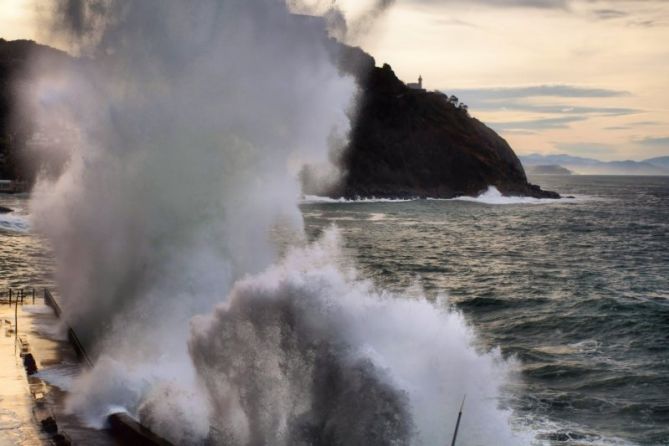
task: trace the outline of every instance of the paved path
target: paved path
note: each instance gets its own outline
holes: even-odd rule
[[[47,437],[41,434],[32,416],[32,409],[34,405],[25,371],[22,364],[14,334],[14,309],[3,303],[0,307],[0,446],[31,445],[42,445]],[[26,324],[26,322],[21,311],[18,324]]]
[[[66,393],[62,390],[43,381],[39,376],[27,376],[20,353],[22,348],[34,355],[39,371],[57,370],[59,374],[68,374],[75,375],[81,372],[81,367],[71,346],[63,336],[59,335],[59,322],[50,308],[42,304],[42,300],[38,298],[37,305],[19,305],[17,313],[18,319],[18,337],[14,332],[15,307],[0,302],[0,446],[26,446],[50,444],[51,436],[40,428],[40,420],[50,416],[55,419],[60,432],[65,432],[73,444],[82,445],[104,446],[118,444],[105,432],[86,428],[76,416],[65,414],[64,405]]]

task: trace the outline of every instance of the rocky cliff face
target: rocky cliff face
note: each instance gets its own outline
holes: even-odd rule
[[[477,195],[492,185],[506,195],[520,195],[541,198],[558,198],[558,194],[542,190],[537,186],[529,184],[520,161],[506,141],[489,128],[452,102],[442,93],[411,89],[398,79],[389,65],[375,68],[373,58],[358,49],[340,46],[336,51],[341,69],[356,76],[361,92],[349,146],[339,161],[342,169],[346,174],[343,181],[328,193],[333,196],[352,198],[357,197],[437,197],[448,198],[461,195]]]

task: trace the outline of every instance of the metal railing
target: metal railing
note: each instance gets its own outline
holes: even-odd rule
[[[7,304],[11,305],[16,303],[23,304],[27,301],[32,300],[32,304],[35,304],[35,301],[37,293],[35,288],[9,288],[4,290],[0,290],[0,304]]]

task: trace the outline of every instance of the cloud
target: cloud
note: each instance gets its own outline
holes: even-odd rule
[[[664,124],[658,121],[636,121],[625,125],[621,125],[606,127],[603,129],[608,130],[629,130],[644,126],[656,126]]]
[[[612,9],[599,9],[593,11],[593,15],[600,20],[607,20],[626,17],[630,14],[623,11]]]
[[[641,113],[641,110],[631,108],[613,107],[603,107],[575,106],[559,104],[553,105],[538,105],[521,102],[512,102],[490,101],[483,100],[479,102],[469,102],[465,96],[460,96],[461,100],[469,105],[471,108],[479,110],[497,110],[520,111],[535,113],[545,113],[565,115],[567,114],[571,115],[575,114],[582,115],[587,114],[605,116],[623,116]]]
[[[626,126],[611,126],[603,128],[606,130],[627,130],[631,128],[627,126]]]
[[[461,89],[457,89],[449,93],[460,97],[466,100],[473,100],[468,98],[485,98],[486,100],[517,99],[536,97],[588,98],[599,98],[629,96],[630,92],[616,90],[576,86],[561,84],[554,85],[545,85],[495,88]]]
[[[433,18],[433,23],[443,26],[457,26],[473,28],[480,28],[478,25],[465,21],[459,19],[451,18],[438,18]]]
[[[524,133],[536,130],[561,129],[569,128],[568,124],[586,120],[588,116],[565,116],[563,117],[547,118],[502,122],[486,122],[487,125],[498,131],[503,132]]]
[[[628,22],[627,23],[628,26],[632,26],[648,28],[652,27],[661,26],[666,26],[666,22],[659,21],[659,20],[648,19],[646,20],[632,20]]]
[[[669,148],[669,137],[648,137],[635,141],[643,146],[652,147],[665,147]]]
[[[573,154],[584,155],[606,155],[610,154],[616,150],[609,146],[601,144],[595,143],[555,143],[555,147],[561,151]]]
[[[590,88],[567,85],[539,85],[521,87],[501,88],[456,89],[452,91],[461,101],[469,105],[471,110],[484,111],[519,111],[527,113],[536,113],[558,115],[555,117],[578,117],[582,120],[587,118],[587,115],[598,116],[625,116],[642,112],[634,108],[620,107],[588,106],[566,104],[558,99],[592,99],[616,97],[629,95],[629,92],[596,88]],[[550,104],[538,104],[529,100],[535,98],[555,98],[557,103]]]
[[[451,4],[458,3],[470,5],[471,4],[476,4],[503,7],[524,7],[550,9],[566,9],[570,2],[567,0],[409,0],[413,3]]]
[[[404,0],[408,3],[421,4],[437,4],[441,5],[454,4],[462,4],[469,5],[473,4],[497,7],[517,7],[547,9],[558,9],[569,10],[571,6],[578,4],[594,4],[605,3],[598,0]],[[635,0],[635,3],[654,3],[663,4],[666,0]],[[630,3],[629,0],[608,0],[606,3],[611,4],[621,4]],[[627,16],[625,12],[612,9],[599,9],[606,15],[608,11],[612,11],[612,13],[621,12]]]

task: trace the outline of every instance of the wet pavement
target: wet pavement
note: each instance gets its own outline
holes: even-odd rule
[[[43,299],[37,298],[33,306],[31,294],[24,301],[24,305],[9,305],[6,295],[0,299],[0,446],[26,446],[59,444],[54,441],[63,439],[55,436],[56,431],[73,444],[82,445],[118,445],[107,431],[87,428],[76,416],[67,414],[65,409],[66,391],[42,380],[41,375],[56,370],[62,378],[63,387],[67,387],[67,382],[81,371],[82,365],[78,362],[77,357],[51,308],[43,304]],[[38,372],[29,376],[24,365],[24,355],[33,355]]]

